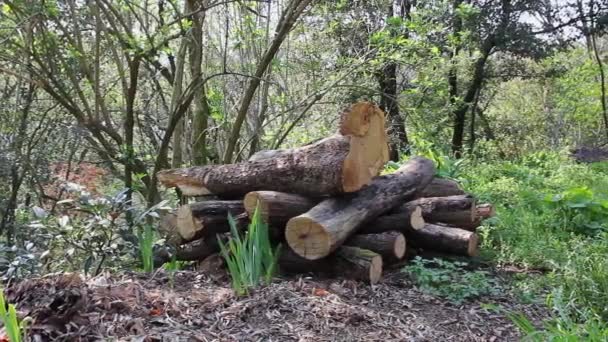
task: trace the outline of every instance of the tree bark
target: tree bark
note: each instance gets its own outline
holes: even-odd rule
[[[162,171],[158,173],[158,178],[166,187],[180,187],[184,195],[198,195],[213,194],[225,197],[239,197],[249,192],[259,190],[278,191],[313,196],[331,195],[357,191],[379,173],[388,158],[387,140],[384,125],[384,113],[371,103],[362,102],[354,105],[343,114],[340,126],[340,133],[311,145],[283,152],[275,158],[269,158],[236,164],[206,166]]]
[[[421,208],[418,207],[414,208],[402,208],[397,212],[381,216],[370,223],[363,226],[356,232],[359,234],[372,234],[395,231],[405,232],[410,229],[419,229],[425,226],[425,222],[422,216],[422,212]]]
[[[370,184],[359,191],[349,196],[338,197],[325,200],[306,213],[293,218],[287,223],[286,232],[286,239],[291,248],[300,255],[309,259],[317,259],[327,256],[338,247],[361,226],[371,221],[383,213],[390,210],[401,202],[412,198],[430,182],[435,172],[434,162],[424,158],[417,157],[412,159],[393,174],[377,177]]]
[[[314,200],[304,196],[273,191],[254,191],[247,194],[243,201],[245,209],[250,217],[252,217],[258,205],[262,219],[270,225],[277,226],[284,226],[292,218],[306,212],[319,203],[319,200]]]
[[[310,260],[302,257],[287,247],[282,251],[279,260],[279,266],[282,271],[290,273],[305,273],[309,272],[326,274],[332,276],[336,276],[363,281],[372,284],[376,284],[380,279],[382,274],[383,262],[382,257],[378,254],[371,251],[356,247],[342,246],[332,255],[324,259]]]
[[[384,261],[392,261],[392,262],[400,260],[404,257],[406,250],[406,240],[404,236],[401,232],[393,231],[376,234],[363,234],[355,235],[348,239],[344,244],[346,246],[351,246],[366,249],[381,255]]]
[[[178,246],[175,252],[175,259],[179,261],[197,261],[202,260],[215,253],[221,252],[217,237],[209,237],[193,241],[182,246]],[[169,253],[163,251],[155,256],[155,265],[158,267],[167,262],[171,261],[172,257]]]
[[[409,230],[405,235],[408,240],[414,246],[426,249],[466,256],[477,256],[479,239],[477,234],[460,228],[451,227],[433,224],[426,224],[422,229],[414,230]]]
[[[202,83],[200,91],[195,92],[193,102],[194,106],[193,110],[192,135],[192,154],[194,165],[204,165],[207,160],[207,149],[206,142],[208,121],[210,110],[206,93],[206,87]],[[202,70],[203,38],[203,25],[206,12],[204,10],[191,16],[192,24],[189,51],[190,49],[190,63],[191,77],[203,83]],[[187,13],[195,13],[200,7],[204,5],[202,0],[187,0]]]
[[[214,236],[219,233],[230,232],[230,227],[228,219],[229,214],[233,216],[237,222],[246,220],[245,210],[242,201],[228,201],[214,200],[212,201],[199,202],[181,206],[177,211],[177,220],[176,218],[177,231],[182,240],[186,242],[195,240],[203,237]]]
[[[458,195],[462,195],[466,194],[461,188],[457,182],[453,180],[435,177],[418,195],[417,197],[423,198],[426,197],[438,197]]]
[[[404,204],[402,210],[412,210],[417,207],[422,208],[422,215],[425,221],[434,223],[438,222],[458,227],[471,227],[475,221],[475,199],[469,195],[457,195],[455,196],[437,197],[421,198]]]

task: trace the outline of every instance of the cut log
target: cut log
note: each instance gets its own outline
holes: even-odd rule
[[[281,271],[292,273],[305,273],[309,272],[326,274],[332,276],[336,276],[363,281],[372,284],[376,284],[380,279],[382,274],[383,262],[382,257],[378,254],[371,251],[356,247],[342,246],[332,255],[324,259],[310,260],[302,257],[289,248],[284,248],[279,258],[279,266]]]
[[[197,240],[177,247],[175,251],[175,259],[179,261],[197,261],[202,260],[215,253],[219,252],[220,249],[217,237],[210,237]],[[162,250],[155,253],[154,260],[155,267],[161,267],[163,264],[172,260],[172,256],[168,250]]]
[[[410,230],[405,234],[408,241],[414,246],[436,251],[468,256],[477,256],[479,240],[478,235],[473,232],[464,229],[434,224],[426,224],[422,229],[414,230]]]
[[[395,231],[405,232],[409,229],[419,229],[425,226],[425,222],[422,215],[422,211],[420,207],[411,207],[407,208],[401,207],[400,211],[380,216],[370,223],[365,225],[357,230],[357,234],[371,234]]]
[[[212,201],[198,202],[181,206],[177,212],[177,230],[183,241],[192,241],[207,236],[215,236],[216,234],[230,231],[230,227],[228,221],[228,214],[231,214],[240,225],[246,220],[247,216],[242,201],[229,201],[216,200]]]
[[[261,218],[268,224],[278,227],[284,227],[288,220],[292,218],[308,211],[317,204],[320,200],[314,200],[304,196],[273,191],[254,191],[247,194],[244,199],[244,207],[251,218],[259,204]]]
[[[459,195],[465,195],[466,193],[462,190],[460,186],[457,182],[453,180],[435,177],[418,195],[417,197],[439,197]]]
[[[475,217],[485,219],[490,218],[495,216],[495,209],[491,204],[487,203],[483,203],[476,206],[475,215]]]
[[[388,159],[388,149],[384,113],[376,106],[366,101],[354,105],[343,114],[339,131],[340,133],[308,146],[281,152],[273,158],[266,158],[237,164],[201,166],[182,169],[165,170],[158,173],[159,182],[168,187],[179,187],[183,194],[191,196],[213,194],[229,198],[241,196],[251,191],[264,190],[278,191],[313,196],[318,196],[354,192],[370,182],[372,178],[378,174]]]
[[[439,222],[458,227],[469,227],[473,225],[475,221],[475,199],[469,195],[454,195],[456,196],[435,197],[421,198],[411,201],[396,209],[396,211],[406,210],[412,210],[419,206],[422,210],[422,215],[425,221],[435,223]]]
[[[346,246],[353,246],[369,250],[382,256],[383,260],[392,262],[400,260],[404,257],[406,250],[406,241],[404,236],[401,232],[392,231],[376,234],[365,234],[355,235],[348,239],[344,244]]]
[[[476,206],[473,212],[473,221],[469,224],[464,224],[456,225],[464,229],[474,231],[482,224],[485,219],[495,216],[495,210],[492,205],[487,203],[483,203]]]
[[[327,256],[338,247],[361,226],[371,221],[380,215],[390,210],[398,204],[413,198],[416,194],[430,182],[435,172],[434,162],[424,158],[417,157],[412,159],[393,174],[376,177],[371,184],[351,195],[328,199],[323,201],[306,213],[293,218],[288,221],[285,234],[289,246],[298,254],[309,259],[318,259]]]
[[[334,257],[336,263],[333,270],[345,270],[342,272],[348,272],[348,276],[356,279],[365,281],[375,285],[380,279],[382,275],[383,263],[382,257],[376,253],[362,248],[347,246],[343,246],[337,250]]]

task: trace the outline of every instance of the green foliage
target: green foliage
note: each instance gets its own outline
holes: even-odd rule
[[[436,258],[432,260],[427,260],[417,257],[408,266],[404,267],[403,271],[413,278],[419,288],[423,291],[433,295],[444,297],[454,303],[459,304],[466,300],[479,297],[493,292],[497,289],[497,285],[488,277],[488,273],[484,271],[470,271],[465,269],[468,263],[458,262],[452,262]]]
[[[530,332],[532,340],[552,340],[563,341],[586,340],[605,341],[606,325],[608,318],[608,266],[606,259],[608,252],[608,235],[605,231],[606,213],[605,199],[601,195],[608,191],[608,174],[605,163],[590,164],[576,164],[563,154],[552,152],[536,152],[523,156],[517,160],[467,164],[462,175],[469,190],[482,200],[492,202],[497,207],[497,218],[484,222],[482,252],[499,263],[512,263],[534,268],[543,268],[551,271],[535,280],[525,277],[516,281],[525,285],[527,293],[548,293],[547,302],[557,314],[558,318],[539,331],[527,329],[524,320],[517,316],[512,317],[526,331]]]
[[[593,318],[580,323],[573,321],[566,316],[561,316],[558,318],[545,323],[542,329],[537,328],[526,316],[520,313],[512,312],[507,312],[507,316],[521,332],[524,336],[521,341],[535,341],[574,342],[582,341],[601,342],[608,340],[608,325],[597,318]]]
[[[586,187],[580,187],[570,188],[562,193],[552,196],[548,195],[545,200],[550,203],[557,214],[564,220],[570,223],[568,226],[572,231],[589,235],[594,235],[607,229],[606,222],[608,222],[608,200],[600,198],[590,189]]]
[[[147,224],[138,232],[138,238],[140,254],[143,266],[143,270],[148,273],[152,272],[154,267],[153,260],[153,250],[155,239],[155,233],[154,229],[151,225]]]
[[[221,252],[227,263],[232,282],[232,286],[238,295],[245,295],[249,293],[250,288],[258,286],[261,282],[270,283],[277,269],[277,263],[280,250],[280,245],[273,251],[269,238],[268,225],[262,220],[259,212],[259,208],[256,209],[250,223],[246,234],[242,237],[232,216],[228,216],[232,238],[225,244],[220,241]]]
[[[21,278],[34,274],[47,271],[82,271],[86,274],[97,274],[104,267],[133,269],[141,262],[148,272],[152,266],[151,258],[154,247],[165,242],[155,239],[154,223],[159,217],[157,210],[166,209],[167,200],[148,208],[133,203],[142,203],[133,192],[134,199],[129,200],[128,191],[123,189],[112,196],[93,196],[77,184],[69,183],[66,188],[67,199],[57,202],[56,212],[51,212],[40,207],[35,207],[18,211],[17,222],[28,234],[23,244],[10,247],[0,244],[0,272],[4,279]]]
[[[22,320],[21,324],[18,320],[16,312],[14,305],[6,303],[4,295],[2,290],[0,290],[0,320],[3,324],[7,334],[10,342],[21,342],[25,334],[25,324]]]

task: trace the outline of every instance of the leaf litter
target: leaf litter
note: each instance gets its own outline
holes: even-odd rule
[[[538,304],[523,304],[506,291],[459,305],[419,292],[401,272],[388,273],[380,284],[372,286],[349,280],[300,277],[280,278],[268,286],[256,289],[247,297],[235,297],[226,276],[208,275],[192,271],[178,271],[172,274],[163,270],[152,275],[131,272],[120,274],[105,273],[87,280],[79,274],[54,274],[22,281],[7,288],[6,293],[9,302],[16,304],[20,317],[32,317],[27,333],[32,341],[91,341],[108,340],[131,341],[511,341],[520,339],[518,331],[503,313],[487,307],[498,307],[527,315],[537,324],[549,317],[546,308]]]

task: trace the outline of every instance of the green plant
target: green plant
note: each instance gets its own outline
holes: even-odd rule
[[[581,323],[577,323],[569,319],[560,318],[547,322],[542,329],[537,328],[524,314],[509,312],[506,315],[523,334],[522,341],[534,341],[542,342],[546,341],[561,342],[576,342],[580,341],[601,342],[608,340],[608,325],[600,320],[596,319],[591,319]]]
[[[270,283],[277,269],[277,262],[280,251],[280,245],[273,251],[269,238],[268,225],[262,221],[258,208],[256,208],[245,236],[242,237],[232,216],[228,216],[232,237],[227,243],[220,242],[221,253],[227,263],[232,282],[232,286],[238,295],[244,295],[249,293],[249,289],[258,285],[262,282]]]
[[[458,304],[468,299],[474,298],[494,292],[497,286],[488,276],[487,272],[483,271],[469,271],[464,268],[468,263],[460,262],[452,262],[436,258],[431,260],[425,260],[417,256],[410,265],[406,266],[403,270],[410,276],[411,276],[421,290],[430,294],[446,298],[452,302]]]
[[[142,229],[138,233],[138,238],[140,254],[144,272],[148,273],[153,271],[154,266],[153,259],[153,250],[155,239],[155,232],[153,227],[149,224],[145,224]]]
[[[6,303],[4,295],[2,290],[0,290],[0,319],[4,326],[10,342],[20,342],[24,336],[25,326],[25,322],[23,321],[19,323],[14,305]]]
[[[568,230],[588,235],[594,235],[607,229],[606,221],[608,220],[608,200],[599,197],[586,185],[581,187],[574,187],[556,195],[548,195],[545,199],[556,211],[567,224],[565,225]]]

